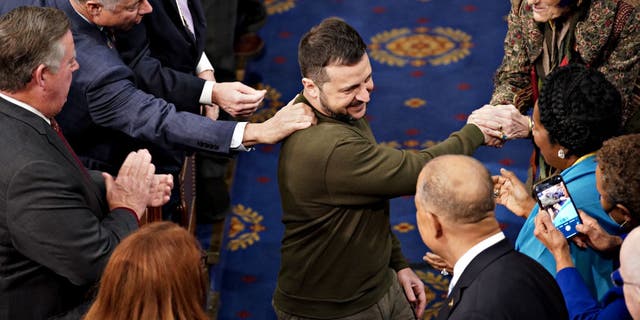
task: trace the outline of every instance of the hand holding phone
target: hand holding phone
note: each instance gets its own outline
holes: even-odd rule
[[[554,175],[538,183],[534,187],[534,191],[541,210],[548,213],[555,227],[562,232],[565,238],[571,238],[577,234],[576,226],[581,223],[580,217],[564,181],[560,175]]]

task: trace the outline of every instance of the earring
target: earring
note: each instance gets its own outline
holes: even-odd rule
[[[625,226],[629,221],[630,220],[623,220],[625,221],[621,224],[619,226],[620,229],[623,229]]]
[[[563,149],[559,149],[557,153],[557,155],[560,159],[564,159],[565,157],[565,153]]]

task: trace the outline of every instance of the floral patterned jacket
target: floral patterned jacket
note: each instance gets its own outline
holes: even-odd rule
[[[638,107],[637,100],[632,99],[632,91],[637,84],[640,72],[640,14],[639,10],[640,0],[624,0],[629,6],[625,9],[630,9],[630,13],[619,35],[617,43],[607,44],[609,38],[613,31],[617,8],[617,0],[592,0],[588,13],[583,20],[578,22],[575,29],[576,50],[584,62],[588,65],[594,65],[620,90],[625,106],[623,116],[625,120],[632,116]],[[519,95],[530,96],[531,82],[531,71],[535,64],[536,59],[541,56],[543,49],[543,35],[538,25],[533,19],[532,8],[523,0],[512,0],[512,9],[508,17],[508,29],[504,44],[504,58],[495,76],[495,87],[490,104],[513,104],[517,106],[524,112],[532,106],[532,101],[522,102]],[[611,53],[604,62],[597,64],[604,51],[606,47]]]

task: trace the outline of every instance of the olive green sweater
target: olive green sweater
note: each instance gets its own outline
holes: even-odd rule
[[[472,154],[483,142],[483,135],[475,125],[467,125],[438,145],[418,152],[406,151],[378,145],[366,120],[362,119],[350,122],[342,122],[325,116],[317,112],[318,124],[295,133],[283,142],[279,157],[278,179],[283,209],[283,221],[285,228],[281,251],[281,265],[273,302],[279,310],[298,316],[325,319],[347,316],[366,309],[381,299],[390,287],[392,279],[389,268],[397,271],[409,266],[402,254],[399,242],[391,230],[389,215],[389,198],[414,194],[417,178],[421,169],[428,160],[443,154]]]

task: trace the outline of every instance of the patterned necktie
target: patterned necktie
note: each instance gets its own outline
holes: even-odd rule
[[[116,40],[115,38],[115,34],[113,30],[109,28],[103,27],[101,31],[105,37],[107,44],[107,45],[110,49],[114,49]]]
[[[195,35],[193,24],[193,19],[191,13],[189,9],[187,0],[176,0],[180,15],[183,22],[184,26],[188,28],[192,35],[196,36]]]
[[[54,118],[50,118],[51,126],[53,129],[57,134],[73,157],[77,164],[81,169],[86,177],[90,177],[87,170],[77,155],[73,150],[64,136],[60,127],[56,120]]]

